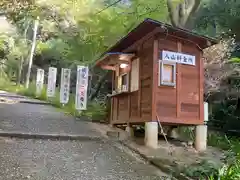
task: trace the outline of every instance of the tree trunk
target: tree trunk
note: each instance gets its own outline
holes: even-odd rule
[[[187,24],[188,24],[189,20],[191,17],[197,10],[200,4],[201,0],[182,0],[175,8],[173,0],[167,0],[167,6],[169,14],[170,20],[173,26],[182,28],[186,28]]]
[[[106,78],[108,74],[108,72],[104,74],[100,79],[96,85],[94,89],[95,89],[95,91],[89,98],[91,102],[94,98],[96,98],[100,90],[102,85]]]
[[[35,19],[34,29],[34,33],[33,37],[32,48],[31,50],[29,62],[28,69],[26,77],[26,85],[25,85],[27,89],[29,86],[30,76],[31,72],[33,57],[35,49],[36,43],[36,38],[38,26],[38,17],[36,21]]]
[[[23,66],[23,58],[22,56],[19,64],[18,74],[17,85],[20,85],[21,81],[22,72]]]

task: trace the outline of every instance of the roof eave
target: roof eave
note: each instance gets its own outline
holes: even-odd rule
[[[156,24],[165,26],[167,28],[172,29],[170,30],[181,32],[187,35],[189,35],[193,37],[195,37],[202,40],[206,40],[206,44],[205,42],[202,46],[201,44],[203,50],[204,49],[211,46],[212,45],[217,44],[218,42],[216,39],[201,35],[198,34],[188,30],[172,26],[166,23],[161,22],[148,18],[143,21],[143,22],[139,24],[126,35],[124,37],[117,41],[117,43],[109,48],[106,52],[103,53],[97,61],[96,65],[100,63],[102,60],[106,58],[107,53],[114,51],[114,49],[117,49],[119,45],[138,29],[141,26],[145,23],[148,22]],[[207,43],[210,42],[209,44]]]

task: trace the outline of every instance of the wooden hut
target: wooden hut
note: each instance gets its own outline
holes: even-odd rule
[[[207,37],[201,36],[187,30],[173,27],[164,23],[150,19],[146,19],[135,28],[100,57],[96,64],[102,68],[114,71],[112,79],[113,85],[113,92],[111,96],[111,112],[110,123],[115,125],[118,124],[136,124],[150,122],[157,122],[158,119],[162,124],[171,125],[200,125],[204,123],[204,101],[203,99],[204,71],[202,55],[202,50],[216,43],[216,41]]]

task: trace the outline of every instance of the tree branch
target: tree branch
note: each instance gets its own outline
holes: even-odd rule
[[[102,76],[95,86],[95,88],[94,86],[95,92],[94,93],[90,95],[89,100],[91,100],[92,101],[95,97],[96,99],[96,97],[98,94],[102,85],[106,78],[108,74],[108,70],[107,73],[106,71],[104,75],[102,75]]]

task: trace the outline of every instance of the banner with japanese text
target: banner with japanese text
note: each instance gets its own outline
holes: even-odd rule
[[[51,67],[49,67],[48,77],[47,92],[47,97],[54,97],[55,95],[56,84],[57,68]]]
[[[61,80],[60,95],[60,103],[63,104],[67,104],[69,100],[70,84],[71,69],[62,68],[61,73]]]
[[[76,91],[75,104],[75,108],[78,110],[86,110],[87,108],[87,99],[88,81],[88,72],[89,70],[87,66],[78,66],[77,69],[77,76]]]
[[[44,70],[42,69],[37,69],[36,85],[36,94],[38,97],[41,93],[43,88],[44,80]]]

